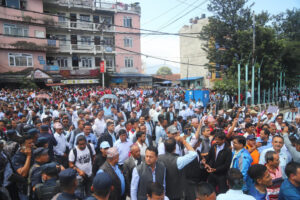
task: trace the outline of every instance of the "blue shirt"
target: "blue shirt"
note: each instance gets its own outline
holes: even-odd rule
[[[78,136],[83,135],[84,135],[88,143],[90,141],[94,146],[95,148],[97,145],[97,137],[92,133],[91,133],[88,135],[86,136],[83,132],[78,134],[77,134],[75,138],[75,144],[76,144]]]
[[[300,187],[296,187],[287,179],[286,178],[282,184],[281,183],[280,192],[278,198],[278,200],[296,200],[300,199]]]
[[[266,145],[262,146],[256,149],[260,152],[258,153],[260,153],[265,149],[272,147],[272,139],[270,136],[269,138]],[[259,136],[256,141],[257,142],[262,143],[263,141]]]
[[[119,139],[115,142],[114,146],[117,147],[119,154],[119,159],[118,163],[119,165],[123,165],[124,161],[129,157],[130,148],[133,143],[128,139],[127,138],[125,142],[121,142],[121,140]]]
[[[249,191],[249,195],[253,196],[256,200],[269,200],[269,196],[267,194],[267,190],[266,193],[260,193],[256,188],[254,184],[253,183],[252,187],[250,187]]]
[[[108,107],[108,109],[105,105],[103,108],[104,114],[104,116],[108,116],[112,115],[111,108],[111,106]]]

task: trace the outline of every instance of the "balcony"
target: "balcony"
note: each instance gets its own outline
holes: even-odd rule
[[[73,53],[93,53],[94,55],[104,53],[115,53],[115,49],[113,47],[109,46],[97,45],[79,44],[60,44],[59,49],[60,52],[68,53],[72,54]]]
[[[139,3],[127,4],[122,3],[120,2],[114,3],[110,2],[106,2],[102,0],[44,0],[44,4],[57,5],[62,6],[70,8],[81,8],[96,10],[103,10],[107,11],[116,12],[120,11],[125,12],[136,14],[140,14],[141,10]]]
[[[1,35],[0,38],[1,43],[0,44],[0,48],[5,49],[18,49],[22,50],[41,51],[54,51],[58,49],[58,45],[56,40],[48,40],[45,38],[34,38],[22,37],[7,35]]]
[[[88,69],[87,68],[83,68],[75,66],[71,67],[65,68],[60,68],[60,74],[65,77],[76,76],[83,76],[96,77],[100,74],[100,70],[98,66],[94,66]],[[115,67],[114,66],[112,67],[108,67],[106,68],[107,72],[112,73],[116,72],[114,71]]]
[[[103,31],[109,32],[113,32],[115,31],[115,27],[113,26],[105,26],[102,28],[101,29],[101,24],[97,23],[87,22],[64,21],[60,21],[59,23],[58,21],[58,27],[63,28],[65,28],[71,30],[76,30],[91,31],[95,32],[100,31],[104,30]]]
[[[0,7],[0,18],[3,19],[9,20],[22,22],[32,24],[40,24],[45,26],[46,25],[55,25],[58,21],[58,17],[54,16],[51,16],[40,13],[36,13],[28,11],[15,9],[6,7]]]

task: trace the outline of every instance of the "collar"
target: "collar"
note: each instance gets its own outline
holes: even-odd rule
[[[216,144],[217,148],[218,149],[222,149],[220,150],[224,149],[225,145],[225,141],[221,146],[217,145]]]

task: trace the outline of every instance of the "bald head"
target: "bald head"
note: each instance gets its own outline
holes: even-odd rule
[[[132,145],[130,149],[132,157],[136,159],[139,159],[140,157],[140,149],[138,145],[137,144],[133,144],[135,145]]]

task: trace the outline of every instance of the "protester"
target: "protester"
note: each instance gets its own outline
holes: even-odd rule
[[[288,163],[285,169],[285,172],[288,178],[286,179],[285,179],[280,188],[279,197],[278,199],[281,200],[290,200],[295,199],[295,200],[300,198],[300,163],[295,162],[291,162],[289,163]]]

